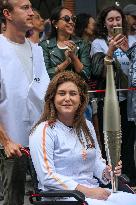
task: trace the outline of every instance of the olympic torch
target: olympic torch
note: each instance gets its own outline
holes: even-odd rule
[[[120,112],[118,98],[117,96],[114,78],[114,76],[112,63],[113,62],[105,57],[104,61],[107,69],[106,76],[106,87],[104,103],[104,107],[103,124],[104,139],[105,143],[105,148],[108,162],[112,167],[111,176],[112,190],[113,192],[117,192],[118,188],[118,178],[114,174],[115,167],[116,167],[120,159],[121,151],[121,125]]]

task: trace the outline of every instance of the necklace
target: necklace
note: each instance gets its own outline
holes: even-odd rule
[[[81,153],[83,161],[84,160],[88,159],[87,158],[87,150],[91,148],[93,148],[93,144],[91,142],[89,138],[87,144],[85,143],[85,139],[83,137],[82,132],[80,132],[79,136],[78,136],[81,143],[83,147]]]
[[[81,153],[82,159],[85,160],[87,159],[87,153],[85,148],[85,144],[82,134],[82,132],[80,130],[79,139],[83,147]]]

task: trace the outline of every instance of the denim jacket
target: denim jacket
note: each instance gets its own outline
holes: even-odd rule
[[[129,74],[128,78],[129,82],[129,87],[136,88],[136,42],[126,53],[127,55],[130,60]],[[134,121],[136,125],[136,90],[133,91],[129,91],[128,94],[128,120],[133,121]]]
[[[44,59],[48,74],[52,80],[53,75],[54,77],[56,67],[60,64],[65,60],[64,49],[59,49],[57,45],[56,38],[51,38],[53,39],[42,41],[39,45],[42,47],[43,51]],[[86,80],[90,78],[91,70],[90,58],[89,55],[90,45],[81,39],[77,37],[71,37],[71,39],[76,45],[76,54],[80,60],[84,67],[80,73],[81,76]],[[66,70],[75,71],[74,67],[72,63],[71,63],[67,66]]]

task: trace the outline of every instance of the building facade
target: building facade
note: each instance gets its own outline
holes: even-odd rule
[[[91,14],[94,17],[96,17],[99,12],[105,7],[112,5],[116,5],[121,7],[122,8],[128,4],[136,4],[136,0],[65,0],[61,1],[61,3],[62,4],[67,7],[73,11],[74,11],[75,14],[81,13],[82,12]]]
[[[136,0],[30,0],[32,4],[33,7],[40,10],[41,15],[45,18],[49,18],[53,9],[54,8],[60,5],[62,5],[68,8],[75,14],[81,13],[82,12],[91,14],[94,18],[95,18],[100,11],[105,7],[112,5],[116,5],[121,7],[122,8],[126,5],[131,3],[136,4]]]

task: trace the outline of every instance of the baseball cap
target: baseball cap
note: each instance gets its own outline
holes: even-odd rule
[[[129,4],[125,6],[123,10],[124,14],[127,15],[136,16],[136,4]]]

